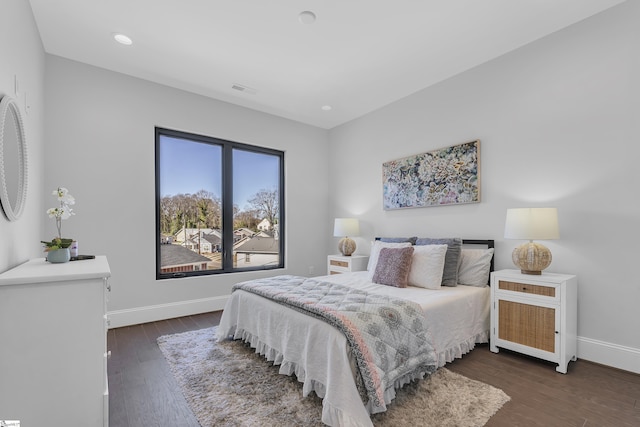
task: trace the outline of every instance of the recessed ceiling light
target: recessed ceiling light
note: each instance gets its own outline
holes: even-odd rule
[[[299,21],[303,24],[310,24],[314,23],[316,19],[316,14],[311,11],[304,11],[299,14]]]
[[[332,107],[329,105],[325,105],[320,108],[324,111],[328,111],[332,110]]]
[[[116,41],[124,45],[132,45],[132,39],[125,35],[120,33],[114,33],[113,36]]]

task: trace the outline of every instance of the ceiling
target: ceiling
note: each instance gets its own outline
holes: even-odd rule
[[[326,129],[342,124],[622,2],[621,0],[280,0],[30,0],[45,52]],[[133,41],[133,45],[125,46],[114,41],[113,33],[126,33]],[[316,21],[308,25],[300,21],[299,13],[311,10],[316,16]],[[233,85],[246,87],[244,91],[234,90]],[[327,105],[333,107],[328,112],[320,108]]]

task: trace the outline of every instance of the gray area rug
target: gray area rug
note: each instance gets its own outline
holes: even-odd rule
[[[233,427],[256,426],[322,426],[321,418],[322,402],[314,393],[306,398],[302,398],[302,384],[293,376],[280,375],[277,368],[242,342],[236,341],[215,342],[215,327],[159,337],[158,343],[186,399],[202,427],[223,426]],[[441,368],[425,380],[410,383],[400,390],[386,412],[372,416],[374,426],[405,426],[472,427],[483,426],[510,398],[501,390],[450,371],[445,368]]]

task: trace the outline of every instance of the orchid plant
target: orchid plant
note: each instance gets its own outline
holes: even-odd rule
[[[41,241],[45,247],[45,252],[63,248],[68,248],[74,239],[62,238],[61,229],[62,220],[66,220],[71,216],[75,214],[70,206],[75,204],[75,198],[69,193],[67,188],[59,187],[51,193],[58,199],[59,206],[51,208],[46,211],[49,217],[50,218],[55,218],[58,235],[50,241]]]

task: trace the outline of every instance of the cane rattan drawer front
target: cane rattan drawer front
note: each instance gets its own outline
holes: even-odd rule
[[[554,298],[556,297],[556,287],[533,285],[535,284],[528,284],[510,281],[499,280],[499,290],[505,290],[524,293],[527,294],[546,296]]]
[[[544,307],[505,300],[498,300],[500,315],[498,321],[498,336],[501,340],[505,340],[552,353],[555,353],[556,327],[556,317],[554,308]]]
[[[349,268],[349,262],[338,260],[332,259],[328,262],[330,262],[330,266],[334,267]]]

